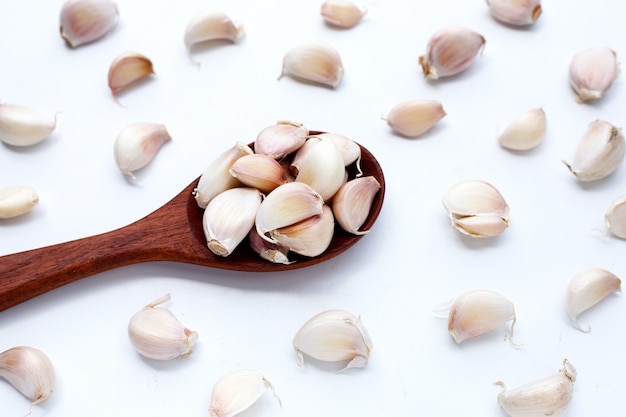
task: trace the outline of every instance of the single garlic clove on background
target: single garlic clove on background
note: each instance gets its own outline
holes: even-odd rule
[[[306,183],[313,189],[320,194],[324,201],[330,200],[343,183],[344,178],[346,171],[343,158],[341,152],[332,140],[328,139],[322,139],[311,147],[300,165],[295,181]]]
[[[344,369],[361,368],[367,364],[373,346],[371,338],[360,318],[349,312],[341,310],[327,310],[312,317],[299,329],[293,340],[293,345],[299,359],[299,367],[304,364],[304,354],[320,361],[336,362],[341,361],[350,361]]]
[[[567,288],[566,305],[568,315],[576,328],[584,332],[588,332],[592,329],[589,325],[586,330],[582,328],[577,319],[580,314],[592,307],[604,299],[610,294],[616,292],[621,292],[621,280],[612,273],[604,269],[598,268],[590,268],[579,273],[571,280]]]
[[[313,216],[294,224],[273,230],[269,232],[270,238],[279,245],[286,248],[295,253],[308,257],[314,257],[323,253],[330,245],[334,233],[335,225],[333,213],[329,206],[323,205],[321,214]]]
[[[114,97],[122,90],[131,84],[137,81],[155,73],[150,59],[143,55],[130,51],[128,51],[121,54],[114,59],[110,66],[108,74],[108,85]]]
[[[540,16],[542,12],[541,4],[540,0],[486,0],[491,14],[495,19],[506,24],[517,26],[527,26],[535,23]]]
[[[346,0],[326,0],[321,7],[321,14],[324,20],[331,25],[343,28],[351,28],[361,21],[363,17],[367,12],[367,10],[362,8],[351,2]]]
[[[293,263],[288,257],[289,249],[279,245],[267,241],[258,234],[255,228],[252,228],[248,236],[248,238],[251,248],[264,259],[276,264],[289,264]]]
[[[498,236],[509,226],[509,207],[500,193],[493,185],[481,180],[470,179],[461,181],[452,186],[444,196],[443,201],[444,206],[447,211],[453,226],[462,233],[473,237],[484,238]]]
[[[336,88],[342,80],[344,72],[343,64],[339,52],[333,47],[325,43],[311,43],[298,46],[293,48],[286,53],[283,59],[282,71],[279,79],[286,75],[297,80],[301,80]]]
[[[621,239],[626,239],[626,195],[617,198],[612,202],[605,214],[605,223],[610,233]]]
[[[140,122],[129,125],[122,130],[117,137],[114,146],[114,157],[117,165],[122,173],[136,180],[134,172],[148,165],[154,158],[156,154],[165,142],[171,140],[171,136],[163,124],[144,122]]]
[[[332,205],[334,215],[337,222],[345,232],[357,235],[362,235],[368,233],[369,229],[365,231],[359,230],[369,215],[374,198],[381,188],[380,183],[372,176],[366,176],[353,179],[345,183],[338,191],[333,198]]]
[[[545,112],[540,108],[536,108],[528,111],[521,115],[509,124],[502,133],[498,135],[497,139],[500,145],[504,148],[517,151],[524,151],[532,149],[538,146],[544,139],[547,127],[547,122]]]
[[[202,43],[220,40],[235,43],[245,35],[245,31],[243,26],[235,22],[223,12],[210,10],[198,14],[190,20],[185,30],[184,41],[189,57],[194,63],[201,65],[196,61],[192,59],[191,50],[193,46]]]
[[[0,190],[0,219],[7,219],[16,217],[28,213],[39,201],[39,196],[34,188],[27,186],[12,186]]]
[[[426,53],[418,58],[425,77],[433,79],[455,75],[467,69],[473,62],[476,57],[482,50],[486,42],[484,37],[475,31],[462,27],[447,27],[436,32],[428,41]]]
[[[68,46],[72,48],[98,40],[114,29],[117,24],[119,12],[116,3],[110,0],[68,0],[63,4],[60,16],[60,34]]]
[[[383,119],[396,133],[409,138],[414,138],[422,135],[428,131],[438,123],[446,114],[440,102],[433,100],[423,100],[408,100],[400,103],[393,107]]]
[[[288,182],[287,176],[279,162],[269,156],[261,154],[252,154],[250,155],[245,155],[235,161],[230,169],[230,173],[235,177],[243,184],[249,187],[255,188],[264,193],[268,193],[277,187]]]
[[[36,110],[26,106],[15,104],[6,104],[0,104],[0,140],[9,145],[19,147],[31,146],[41,142],[48,137],[56,129],[56,121],[49,119]]]
[[[538,416],[563,417],[566,413],[572,398],[573,386],[577,376],[577,372],[573,365],[566,359],[563,360],[563,367],[557,374],[524,384],[516,388],[507,390],[505,385],[501,380],[495,383],[503,388],[497,398],[498,403],[506,414],[511,417],[531,417]]]
[[[289,121],[279,121],[275,124],[267,127],[261,130],[257,136],[254,143],[254,153],[266,155],[278,160],[299,149],[305,142],[310,131],[300,123]]]
[[[595,181],[607,177],[617,170],[624,158],[626,151],[626,145],[622,130],[605,121],[597,120],[588,125],[587,129],[577,149],[572,163],[563,161],[570,171],[576,176],[578,180],[585,182]]]
[[[31,405],[39,404],[49,398],[55,388],[55,371],[52,363],[48,356],[40,350],[29,346],[18,346],[0,353],[0,377],[5,379],[17,390],[23,395],[33,402]]]
[[[266,391],[271,390],[275,398],[277,398],[280,405],[280,399],[275,395],[273,385],[259,372],[252,370],[239,370],[224,376],[217,381],[213,388],[209,408],[210,417],[232,417],[242,412],[252,406]]]
[[[198,338],[197,332],[187,329],[174,315],[170,310],[158,306],[170,300],[170,294],[166,294],[148,305],[133,315],[128,323],[128,335],[131,343],[139,354],[151,359],[160,360],[169,360],[177,358],[185,358],[191,354]]]
[[[590,100],[599,99],[607,91],[619,74],[619,71],[616,54],[613,50],[607,47],[591,47],[575,54],[570,63],[569,70],[569,82],[576,94],[576,100],[581,103]]]

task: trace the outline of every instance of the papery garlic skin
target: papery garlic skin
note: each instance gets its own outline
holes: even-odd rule
[[[289,121],[279,121],[274,125],[269,126],[261,130],[257,136],[254,143],[254,149],[255,153],[266,155],[278,160],[299,149],[305,142],[310,131],[300,123]]]
[[[272,384],[260,372],[245,369],[233,372],[220,378],[216,383],[213,388],[210,401],[209,412],[212,417],[232,417],[244,411],[254,404],[266,391],[271,390],[275,397],[280,401],[274,392]]]
[[[363,17],[367,12],[367,10],[362,8],[351,2],[346,0],[326,0],[321,7],[321,14],[325,21],[331,25],[343,28],[351,28],[361,21]]]
[[[513,121],[507,125],[503,132],[498,135],[497,139],[500,145],[504,148],[517,151],[526,151],[534,148],[540,145],[545,137],[547,126],[547,121],[545,113],[542,108],[536,108],[528,111],[518,117]]]
[[[433,79],[455,75],[464,71],[472,64],[476,57],[482,50],[486,42],[484,37],[480,34],[472,30],[462,27],[447,27],[436,32],[429,40],[427,44],[427,49],[424,55],[419,57],[419,63],[421,66],[425,77]]]
[[[619,74],[619,70],[616,53],[611,49],[607,47],[592,47],[575,54],[570,63],[569,70],[569,82],[576,94],[576,100],[581,103],[590,100],[599,99],[610,87]]]
[[[185,30],[184,41],[188,54],[191,60],[191,50],[194,45],[201,43],[220,40],[236,43],[246,34],[243,25],[236,23],[223,12],[210,10],[200,13],[190,20]],[[196,60],[195,63],[199,64]]]
[[[586,330],[580,325],[577,319],[578,315],[592,307],[614,292],[621,292],[621,280],[614,274],[602,268],[591,268],[581,272],[574,277],[570,282],[567,289],[566,306],[568,315],[576,328],[584,332],[589,332],[592,326],[588,326]]]
[[[306,183],[313,189],[320,194],[324,201],[329,201],[342,185],[345,173],[345,167],[343,157],[341,152],[332,140],[322,138],[319,142],[312,146],[300,166],[295,181]]]
[[[335,88],[339,85],[343,77],[344,69],[341,57],[337,50],[330,45],[323,43],[311,43],[298,46],[293,48],[286,53],[283,59],[283,65],[281,74],[279,79],[286,75],[297,80],[301,80]]]
[[[54,390],[55,382],[55,374],[54,367],[49,357],[40,350],[29,346],[17,346],[0,353],[0,377],[5,379],[17,390],[28,399],[32,401],[32,405],[38,404],[48,399]]]
[[[620,239],[626,239],[626,195],[617,198],[612,202],[605,214],[605,223],[609,232]]]
[[[381,188],[381,185],[375,177],[371,176],[367,176],[353,179],[345,183],[337,192],[333,198],[332,205],[335,218],[337,222],[344,231],[356,235],[368,234],[369,230],[359,230],[369,215],[374,198]]]
[[[164,124],[145,122],[139,122],[127,126],[120,132],[115,141],[114,148],[114,157],[117,165],[122,173],[136,180],[134,172],[146,166],[152,161],[163,144],[172,139]]]
[[[350,360],[344,369],[361,368],[367,364],[373,346],[371,338],[360,318],[349,312],[335,309],[322,312],[309,319],[297,332],[292,342],[299,359],[300,367],[304,362],[304,355],[323,361],[333,362]]]
[[[573,385],[577,376],[576,370],[566,358],[563,362],[563,367],[558,374],[527,383],[516,388],[507,390],[505,385],[501,380],[495,383],[503,388],[497,398],[498,403],[506,414],[511,417],[541,417],[545,416],[556,417],[564,416],[572,399]]]
[[[0,189],[0,219],[8,219],[20,216],[25,214],[32,210],[33,207],[39,203],[39,196],[33,187],[19,185],[21,186],[13,186],[2,189]]]
[[[150,59],[143,55],[131,51],[127,51],[116,57],[110,66],[108,74],[108,85],[111,91],[114,96],[129,85],[154,73],[153,65]]]
[[[510,25],[517,26],[527,26],[535,23],[540,16],[542,12],[541,4],[540,0],[487,0],[487,4],[492,16],[497,20]]]
[[[409,138],[414,138],[422,135],[435,126],[446,114],[441,103],[434,100],[408,100],[400,103],[393,107],[383,119],[396,133]]]
[[[6,104],[0,104],[0,140],[9,145],[19,147],[31,146],[41,142],[48,137],[56,129],[56,121],[49,119],[38,111],[26,106],[15,104]]]
[[[98,40],[114,29],[117,24],[119,12],[116,3],[110,0],[68,0],[63,4],[60,16],[60,34],[68,46],[72,48]]]
[[[334,233],[335,225],[333,213],[329,206],[323,205],[321,214],[310,217],[297,223],[270,231],[270,238],[279,245],[287,248],[291,251],[303,256],[314,257],[323,253],[330,245]]]

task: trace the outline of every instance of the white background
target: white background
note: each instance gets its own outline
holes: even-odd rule
[[[614,198],[626,193],[626,167],[598,183],[580,185],[560,160],[570,159],[589,122],[601,118],[621,127],[626,123],[626,90],[622,74],[601,101],[578,105],[566,79],[569,62],[574,53],[591,46],[610,46],[620,58],[626,55],[623,8],[616,1],[546,0],[543,14],[533,28],[518,30],[493,21],[483,0],[443,0],[432,2],[381,0],[371,3],[363,22],[349,31],[326,27],[319,14],[320,1],[253,0],[160,2],[119,0],[120,20],[117,29],[101,41],[71,51],[57,33],[62,0],[5,2],[0,15],[0,101],[30,106],[58,120],[58,127],[48,140],[27,150],[0,146],[0,187],[23,184],[37,188],[41,202],[28,216],[0,223],[0,254],[4,255],[108,231],[129,224],[161,206],[199,175],[213,158],[239,140],[251,142],[261,129],[282,119],[300,121],[311,129],[343,133],[364,145],[377,157],[386,175],[387,193],[383,210],[372,232],[342,256],[308,269],[272,274],[239,273],[173,263],[135,265],[90,277],[0,313],[0,351],[19,345],[31,345],[46,352],[55,365],[58,381],[53,397],[33,409],[32,416],[206,416],[212,386],[219,377],[236,369],[251,368],[262,372],[274,385],[283,408],[269,394],[243,415],[299,416],[501,416],[494,381],[503,380],[510,388],[557,372],[564,357],[579,369],[569,417],[619,413],[623,408],[625,302],[613,295],[580,318],[594,328],[588,335],[573,328],[564,310],[565,289],[570,279],[584,268],[603,267],[623,277],[626,242],[607,235],[602,217]],[[338,366],[308,362],[300,369],[290,339],[310,316],[333,307],[359,314],[375,342],[369,364],[363,369],[337,374]],[[446,331],[446,320],[434,316],[432,308],[476,287],[498,291],[513,301],[517,311],[516,338],[526,347],[517,350],[503,340],[509,326],[457,346]],[[480,178],[497,186],[511,207],[511,226],[498,239],[478,240],[464,237],[450,226],[440,200],[451,185],[465,178]],[[195,352],[187,359],[158,363],[140,358],[125,335],[129,317],[145,305],[169,291],[173,300],[165,306],[200,336]],[[480,32],[488,40],[483,54],[467,72],[446,81],[426,82],[417,63],[432,32],[449,25],[462,25]],[[135,183],[129,183],[117,170],[112,153],[114,138],[125,125],[138,121],[164,122],[173,137]],[[346,74],[335,90],[278,78],[284,53],[297,44],[319,40],[331,43],[342,56]],[[199,49],[200,70],[188,60],[182,40],[187,21],[207,7],[221,10],[245,26],[247,36],[238,44]],[[417,140],[395,136],[381,118],[398,102],[416,97],[441,100],[448,115],[430,132]],[[547,112],[548,133],[542,146],[523,154],[504,151],[496,142],[496,132],[522,112],[540,106]],[[129,49],[151,58],[157,75],[119,95],[122,107],[110,95],[105,77],[113,57]],[[0,381],[0,416],[24,416],[30,403],[4,381]]]

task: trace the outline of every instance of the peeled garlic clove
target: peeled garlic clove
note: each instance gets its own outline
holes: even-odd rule
[[[273,263],[282,264],[290,264],[294,262],[289,260],[288,255],[289,249],[274,243],[269,242],[261,237],[254,228],[249,232],[248,238],[251,248],[264,259],[265,259]]]
[[[578,315],[592,307],[614,292],[621,292],[621,280],[611,272],[600,268],[593,268],[582,271],[571,280],[567,290],[566,304],[568,315],[576,327],[581,331],[588,332],[592,329],[589,325],[586,330],[582,328],[577,319]]]
[[[318,360],[332,362],[350,360],[344,369],[364,367],[367,363],[373,346],[371,338],[366,328],[358,317],[349,312],[341,310],[328,310],[314,316],[305,323],[296,334],[293,340],[293,346],[297,353],[300,367],[304,362],[304,354]]]
[[[218,380],[213,389],[209,408],[209,412],[212,417],[232,417],[244,411],[254,404],[266,391],[271,390],[280,403],[280,399],[275,395],[273,385],[260,373],[253,370],[240,370],[231,373]]]
[[[116,163],[122,173],[136,179],[134,172],[148,165],[165,142],[171,140],[171,137],[164,125],[155,123],[141,122],[129,125],[123,129],[117,137],[114,146],[114,155]]]
[[[425,77],[433,79],[455,75],[467,69],[473,62],[475,58],[482,50],[485,44],[485,38],[475,31],[461,27],[447,27],[435,33],[428,41],[426,53],[418,58]]]
[[[191,50],[194,45],[201,43],[220,40],[235,43],[246,33],[242,25],[236,23],[223,13],[219,11],[208,11],[199,14],[192,19],[188,24],[185,31],[184,41],[188,54],[191,60]]]
[[[344,28],[353,28],[363,17],[366,14],[367,10],[363,9],[351,2],[344,0],[326,0],[321,7],[321,14],[326,22],[332,25]]]
[[[522,417],[541,416],[560,417],[564,416],[568,408],[572,398],[573,386],[577,376],[576,370],[566,358],[563,362],[563,367],[558,374],[527,383],[514,389],[507,390],[505,385],[501,380],[495,383],[503,388],[497,398],[498,403],[506,414],[511,417]]]
[[[245,238],[254,225],[255,217],[263,196],[257,189],[246,187],[238,187],[223,191],[210,201],[203,215],[203,228],[209,249],[218,256],[228,256]]]
[[[611,85],[618,75],[619,71],[616,54],[613,50],[607,47],[593,47],[584,50],[574,55],[570,64],[569,71],[569,82],[576,94],[576,100],[579,102],[601,98]]]
[[[334,232],[335,225],[332,210],[327,205],[323,205],[321,214],[313,216],[294,224],[281,228],[270,231],[270,238],[279,245],[287,248],[291,251],[307,257],[314,257],[323,253],[330,246]]]
[[[230,169],[230,173],[235,177],[243,184],[249,187],[255,188],[267,194],[277,187],[287,182],[287,176],[282,167],[276,160],[268,156],[261,154],[252,154],[243,156],[234,162]]]
[[[397,133],[403,136],[412,138],[417,137],[427,132],[439,122],[446,114],[440,102],[432,100],[409,100],[400,103],[393,107],[386,117],[382,117],[392,129]]]
[[[98,40],[116,27],[119,14],[116,3],[110,0],[68,0],[63,4],[60,16],[60,34],[69,47],[75,47]]]
[[[313,43],[295,47],[287,52],[283,59],[283,63],[282,72],[279,79],[286,75],[298,80],[306,81],[324,85],[334,88],[338,86],[343,76],[344,70],[342,61],[338,52],[330,45],[323,43]]]
[[[38,404],[49,398],[55,387],[55,373],[53,365],[48,356],[40,350],[29,346],[18,346],[0,353],[0,377],[6,380],[23,395],[32,401],[32,405]]]
[[[615,236],[622,239],[626,239],[626,196],[622,196],[615,199],[605,214],[605,223],[609,231]]]
[[[486,333],[494,330],[502,326],[509,321],[512,321],[509,339],[512,345],[517,346],[513,342],[513,332],[516,319],[514,307],[512,302],[498,293],[487,290],[474,290],[463,294],[455,299],[450,309],[448,317],[448,331],[457,344],[466,340]]]
[[[337,222],[345,231],[357,235],[367,234],[368,230],[364,231],[359,230],[369,215],[375,195],[380,191],[381,187],[380,183],[372,176],[367,176],[353,179],[345,183],[337,192],[333,198],[332,205],[334,215]]]
[[[498,21],[515,26],[525,26],[533,24],[540,17],[542,10],[540,0],[487,0],[487,4],[492,16]]]
[[[360,166],[361,156],[361,148],[358,143],[343,135],[335,133],[324,133],[317,135],[318,138],[329,139],[334,142],[340,151],[344,161],[344,165],[348,166],[356,162],[356,167],[358,171],[357,177],[361,177],[362,173]]]
[[[152,62],[146,57],[140,54],[129,51],[123,53],[116,57],[110,66],[108,77],[108,85],[111,91],[114,96],[129,85],[154,73]]]
[[[27,213],[38,203],[39,199],[37,192],[32,187],[24,186],[12,186],[0,190],[0,219],[7,219],[19,216]]]
[[[509,207],[500,193],[493,185],[481,180],[463,180],[454,185],[443,197],[443,203],[454,227],[464,234],[474,237],[493,237],[499,235],[509,226]]]
[[[572,164],[563,161],[570,170],[580,181],[587,182],[598,180],[606,177],[615,172],[622,162],[626,152],[626,145],[622,130],[605,121],[597,120],[589,124],[589,125],[577,149]]]
[[[161,304],[170,300],[170,293],[154,301],[132,316],[128,325],[128,335],[131,343],[139,354],[151,359],[160,360],[169,360],[177,358],[185,358],[191,354],[198,338],[197,332],[187,329],[167,308],[157,307]]]
[[[298,171],[296,178],[296,182],[302,182],[307,184],[321,195],[324,201],[329,201],[343,183],[345,172],[345,167],[342,155],[335,143],[328,139],[322,139],[310,149],[302,163]]]
[[[249,146],[241,142],[237,142],[234,146],[230,148],[218,156],[205,170],[200,178],[197,186],[194,191],[194,195],[197,203],[200,208],[206,208],[210,200],[223,191],[241,185],[238,179],[232,176],[229,171],[234,162],[240,157],[254,153]]]
[[[37,144],[45,139],[53,132],[56,127],[56,121],[49,119],[38,111],[26,106],[14,104],[0,104],[0,140],[9,145],[20,147],[31,146]]]
[[[519,151],[524,151],[532,149],[536,147],[543,141],[546,132],[547,124],[545,113],[541,108],[536,108],[528,111],[520,116],[509,124],[502,133],[498,135],[497,139],[500,145],[507,149]]]
[[[309,133],[308,129],[300,123],[288,121],[279,121],[274,125],[266,127],[258,134],[254,144],[254,149],[255,153],[266,155],[278,160],[299,149],[305,142]]]

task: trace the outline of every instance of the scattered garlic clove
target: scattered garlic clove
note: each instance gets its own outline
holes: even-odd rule
[[[626,152],[626,145],[622,130],[605,121],[599,120],[590,123],[577,149],[572,164],[563,161],[572,173],[581,181],[586,182],[595,181],[606,177],[615,172],[622,162]]]
[[[158,306],[170,300],[170,294],[166,294],[148,305],[133,315],[128,323],[128,335],[131,343],[139,354],[151,359],[160,360],[169,360],[177,358],[185,358],[191,354],[198,338],[197,332],[187,329],[168,309]]]
[[[38,111],[26,106],[15,104],[0,104],[0,140],[9,145],[20,147],[32,146],[46,139],[56,129],[56,121],[49,119]]]
[[[607,47],[593,47],[584,50],[574,55],[569,67],[569,82],[576,94],[576,100],[581,103],[588,100],[599,99],[609,88],[617,77],[619,72],[616,54],[613,50]]]
[[[494,330],[502,326],[509,321],[512,321],[510,333],[508,337],[510,342],[513,346],[518,346],[513,341],[513,333],[516,317],[513,303],[503,296],[498,293],[487,290],[473,290],[463,294],[455,299],[450,309],[448,317],[448,331],[458,345],[468,339],[481,335]]]
[[[60,16],[60,34],[68,46],[72,48],[98,40],[115,28],[117,24],[119,12],[116,3],[110,0],[68,0],[63,4]]]
[[[474,237],[484,238],[498,236],[509,226],[509,207],[500,193],[493,185],[481,180],[463,180],[454,185],[443,197],[443,204],[448,213],[453,226],[462,233]]]
[[[288,255],[289,249],[277,244],[271,243],[261,237],[253,227],[250,232],[248,238],[251,248],[264,259],[277,264],[290,264],[294,262],[289,260]]]
[[[114,146],[114,155],[116,163],[122,173],[134,179],[136,178],[134,172],[148,165],[165,142],[171,140],[171,137],[164,125],[155,123],[142,122],[129,125],[123,129],[117,137]]]
[[[540,16],[542,11],[540,0],[487,0],[487,4],[492,16],[497,20],[510,25],[517,26],[527,26],[535,23]]]
[[[611,272],[600,268],[593,268],[582,271],[571,280],[567,290],[566,304],[568,315],[575,327],[584,332],[589,332],[592,326],[588,326],[586,330],[582,328],[577,319],[580,314],[597,304],[610,294],[616,292],[621,292],[621,280]]]
[[[616,198],[611,204],[611,205],[605,214],[605,223],[610,233],[619,238],[626,239],[626,195]]]
[[[108,85],[111,91],[114,96],[129,85],[154,73],[153,64],[147,57],[135,52],[127,51],[116,57],[110,66],[108,74]]]
[[[282,72],[279,79],[286,75],[296,79],[319,84],[335,88],[339,85],[343,77],[344,71],[343,63],[339,54],[332,46],[324,43],[312,43],[295,47],[287,52],[283,59],[283,63]]]
[[[199,62],[193,60],[191,53],[192,47],[200,43],[215,41],[227,41],[235,43],[244,36],[245,32],[243,25],[237,24],[221,11],[207,11],[199,14],[190,20],[186,28],[184,36],[184,42],[190,59],[199,66]]]
[[[0,353],[0,377],[5,379],[17,390],[23,395],[33,402],[31,405],[36,405],[48,399],[54,390],[55,386],[55,373],[53,365],[48,356],[40,350],[32,347],[24,346],[18,346]]]
[[[439,122],[446,114],[440,102],[433,100],[410,100],[399,103],[391,109],[387,116],[383,118],[392,129],[397,133],[403,136],[411,138],[417,137],[427,132]]]
[[[514,389],[508,390],[502,380],[495,383],[503,388],[497,398],[498,403],[506,414],[511,417],[537,417],[541,416],[560,417],[564,416],[572,399],[573,385],[577,376],[576,370],[566,358],[563,362],[563,367],[557,374],[527,383]]]
[[[524,151],[532,149],[538,146],[544,139],[547,127],[547,122],[545,112],[540,108],[536,108],[528,111],[517,118],[508,125],[503,132],[498,135],[497,139],[500,145],[504,148],[517,151]]]
[[[341,152],[344,162],[346,167],[356,162],[357,173],[357,177],[363,175],[360,165],[361,157],[361,148],[358,143],[343,135],[335,133],[324,133],[316,135],[319,138],[332,140]]]
[[[260,154],[253,154],[249,155],[245,155],[234,162],[230,169],[231,175],[235,177],[243,184],[249,187],[255,188],[264,193],[268,193],[277,187],[287,182],[287,176],[281,165],[274,159],[266,155]]]
[[[279,245],[287,248],[291,251],[306,257],[314,257],[323,253],[329,246],[332,240],[335,226],[333,213],[329,206],[323,205],[321,214],[310,217],[297,223],[270,231],[270,238]]]
[[[280,121],[273,125],[269,126],[265,128],[258,134],[254,143],[254,147],[255,153],[266,155],[278,160],[299,149],[305,142],[310,131],[300,123],[288,121]]]
[[[296,177],[296,182],[302,182],[307,184],[321,195],[324,201],[330,200],[336,192],[342,185],[346,170],[341,152],[332,140],[323,138],[317,143],[310,148],[301,164]]]
[[[447,27],[436,32],[428,41],[426,53],[418,58],[425,77],[433,79],[455,75],[467,69],[473,62],[475,58],[482,50],[485,44],[485,38],[475,31],[461,27]]]
[[[361,21],[363,17],[367,12],[367,10],[361,8],[353,3],[346,0],[326,0],[321,7],[321,14],[324,20],[329,24],[343,28],[351,28]]]
[[[0,219],[7,219],[16,217],[27,213],[40,201],[37,192],[32,187],[24,186],[12,186],[0,190]]]
[[[380,183],[372,176],[368,176],[353,179],[345,183],[337,192],[333,198],[332,205],[335,218],[338,224],[347,232],[357,235],[362,235],[368,233],[368,230],[364,231],[359,230],[369,215],[375,195],[380,191],[381,187]]]
[[[246,237],[254,225],[255,217],[262,200],[262,195],[257,189],[246,187],[238,187],[226,190],[219,194],[209,202],[203,215],[203,227],[208,247],[214,254],[224,257],[230,255],[233,251]]]
[[[358,317],[346,311],[340,310],[327,310],[312,317],[299,329],[293,340],[293,345],[299,359],[299,367],[304,364],[304,354],[318,360],[332,362],[350,360],[344,369],[361,368],[367,364],[373,345],[369,333]]]
[[[280,405],[280,400],[274,392],[272,384],[259,372],[252,370],[240,370],[231,373],[219,379],[213,388],[209,408],[209,412],[212,417],[232,417],[244,411],[254,404],[266,391],[271,390],[273,394],[278,400]]]

